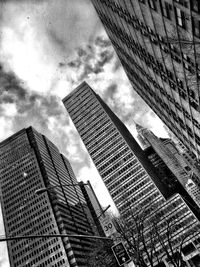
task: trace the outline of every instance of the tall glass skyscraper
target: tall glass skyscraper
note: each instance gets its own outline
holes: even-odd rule
[[[162,195],[158,193],[157,186],[149,178],[150,174],[159,184],[159,181],[143,156],[142,151],[127,129],[124,125],[94,91],[84,82],[63,100],[65,106],[77,129],[103,180],[118,208],[120,212],[124,213],[128,208],[126,201],[123,201],[124,197],[133,203],[144,205],[154,199],[156,199],[159,203],[163,199]],[[146,169],[141,166],[140,159],[144,162]],[[163,187],[163,194],[167,193]]]
[[[130,215],[130,207],[133,213],[137,213],[139,209],[155,204],[159,212],[161,211],[163,215],[162,220],[173,220],[175,217],[179,223],[175,232],[173,239],[174,246],[178,245],[178,240],[186,233],[192,229],[199,229],[199,224],[200,214],[199,209],[192,208],[190,209],[180,194],[173,191],[165,185],[152,164],[123,123],[119,119],[93,90],[89,86],[85,81],[73,91],[63,99],[64,104],[82,139],[90,155],[121,214],[128,219]],[[163,251],[158,244],[157,252],[159,257],[163,257]],[[192,242],[198,238],[198,234],[194,237],[189,238],[187,242]],[[198,248],[200,245],[196,240],[197,246],[194,250],[194,255],[198,254]],[[166,230],[163,227],[163,232]]]
[[[58,149],[51,141],[31,127],[18,132],[7,139],[0,143],[0,178],[1,200],[6,236],[57,234],[71,234],[92,235],[94,234],[90,223],[86,203],[79,187],[75,186],[77,182],[72,169],[68,160],[60,153]],[[60,266],[67,267],[87,266],[85,257],[92,248],[93,240],[87,239],[59,237],[53,238],[42,238],[8,241],[8,250],[11,267],[47,266],[56,267]],[[34,194],[36,190],[43,187],[54,187],[48,192],[38,195]],[[64,185],[75,184],[72,186],[66,186]]]
[[[137,92],[146,102],[169,128],[185,145],[199,160],[200,154],[200,136],[199,132],[200,128],[200,53],[200,5],[198,0],[102,0],[92,0],[93,4],[125,70],[128,77],[133,87]]]

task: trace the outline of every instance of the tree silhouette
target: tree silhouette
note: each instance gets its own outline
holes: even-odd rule
[[[164,257],[173,267],[182,267],[187,266],[183,259],[182,253],[185,242],[191,238],[195,233],[199,233],[199,226],[187,231],[185,234],[183,232],[179,237],[177,242],[177,231],[181,226],[180,222],[177,218],[176,220],[174,215],[169,218],[154,204],[150,204],[149,206],[145,207],[139,207],[136,213],[135,207],[131,208],[130,206],[128,213],[125,218],[122,216],[113,218],[114,223],[118,234],[117,238],[125,242],[128,251],[136,266],[143,267],[152,266],[150,267],[159,266],[165,266],[163,262]]]

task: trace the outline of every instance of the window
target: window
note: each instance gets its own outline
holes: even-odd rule
[[[188,5],[187,1],[183,0],[175,0],[175,2],[179,3],[181,5],[185,6],[187,9]],[[198,1],[199,0],[197,0],[197,1]]]
[[[192,70],[190,65],[188,63],[184,62],[183,63],[184,68],[191,72],[191,70]]]
[[[189,62],[191,62],[190,58],[185,54],[183,52],[183,58]]]
[[[191,9],[196,12],[200,13],[200,4],[199,0],[191,0]]]
[[[188,87],[189,91],[188,89],[189,96],[195,100],[196,100],[195,92],[191,89],[189,88]]]
[[[148,0],[150,8],[156,11],[157,10],[156,3],[157,0]]]
[[[194,251],[195,251],[195,246],[191,243],[189,243],[189,244],[182,248],[182,251],[185,256],[187,256],[188,255]]]
[[[193,33],[195,36],[200,38],[200,21],[193,17],[192,16],[192,21]]]
[[[183,88],[183,84],[182,79],[181,81],[178,77],[177,79],[178,87],[179,85],[182,89]]]
[[[162,15],[167,18],[170,19],[171,19],[171,17],[172,5],[166,2],[163,2],[161,8],[162,6]]]
[[[183,28],[186,28],[186,25],[185,14],[180,8],[176,7],[175,8],[175,12],[176,16],[177,24]]]

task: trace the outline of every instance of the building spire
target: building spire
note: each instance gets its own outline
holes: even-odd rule
[[[139,124],[134,121],[136,129],[138,134],[141,134],[143,130],[147,130],[147,128],[145,128]]]

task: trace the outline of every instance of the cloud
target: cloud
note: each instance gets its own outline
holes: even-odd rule
[[[50,40],[51,44],[53,42],[61,51],[65,51],[66,49],[66,44],[64,40],[59,36],[58,36],[57,32],[52,30],[53,29],[49,29],[48,32],[48,33]]]
[[[32,125],[43,132],[48,133],[49,123],[50,119],[53,118],[61,124],[63,128],[68,125],[69,121],[66,115],[60,99],[54,95],[48,94],[41,94],[28,90],[20,79],[15,76],[15,74],[10,72],[8,73],[1,68],[0,75],[1,86],[0,97],[1,108],[0,109],[0,118],[3,122],[5,117],[8,121],[10,126],[8,132],[8,127],[2,122],[1,126],[4,133],[2,136],[3,139],[5,132],[11,133],[11,128],[13,132],[20,130],[22,128]]]
[[[90,74],[98,75],[99,74],[105,71],[104,70],[105,65],[111,63],[114,57],[114,51],[109,40],[102,36],[98,36],[94,41],[94,42],[89,45],[82,47],[77,50],[77,54],[75,58],[66,65],[75,70],[73,71],[77,71],[77,75],[76,80],[80,82],[88,78]]]
[[[22,100],[25,100],[25,97],[27,93],[25,89],[22,87],[21,82],[12,72],[8,73],[3,70],[3,67],[1,67],[0,70],[0,80],[1,84],[0,95],[0,103],[12,103],[15,101],[14,96]]]
[[[93,41],[100,31],[100,22],[90,1],[73,0],[73,5],[70,0],[50,0],[48,1],[6,1],[1,6],[1,12],[2,16],[0,22],[1,26],[0,57],[3,64],[7,71],[14,71],[19,78],[25,81],[30,89],[38,92],[47,91],[51,88],[51,84],[60,79],[60,72],[59,63],[66,63],[73,57],[75,50],[82,45],[87,44]]]

